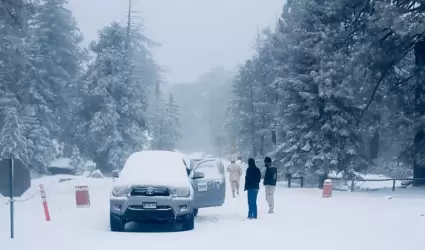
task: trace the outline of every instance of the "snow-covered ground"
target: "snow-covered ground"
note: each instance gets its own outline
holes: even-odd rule
[[[255,221],[244,220],[247,214],[246,195],[243,191],[235,200],[229,194],[223,207],[200,210],[194,231],[184,232],[170,232],[170,228],[159,226],[148,229],[142,225],[130,224],[125,233],[114,233],[109,231],[109,191],[112,184],[112,179],[95,179],[79,178],[61,182],[57,179],[66,179],[70,176],[51,176],[33,180],[33,186],[21,199],[28,198],[35,194],[34,198],[16,204],[16,228],[14,240],[9,239],[9,207],[5,198],[0,198],[0,245],[2,250],[91,250],[95,249],[110,250],[135,248],[163,250],[176,249],[195,250],[240,249],[249,250],[269,248],[299,250],[325,250],[342,249],[347,250],[370,249],[376,250],[401,249],[421,249],[422,245],[420,241],[425,225],[425,217],[420,216],[425,213],[425,190],[415,189],[397,189],[394,193],[387,190],[372,192],[335,192],[332,198],[321,198],[319,189],[286,188],[280,185],[276,192],[276,213],[272,215],[267,214],[267,206],[265,201],[264,188],[260,190],[258,201],[259,207],[259,219]],[[90,185],[91,208],[75,208],[74,185]],[[38,191],[38,186],[41,182],[45,185],[52,221],[45,222],[42,204]]]

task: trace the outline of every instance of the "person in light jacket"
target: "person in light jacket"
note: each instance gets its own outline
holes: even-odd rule
[[[248,159],[248,167],[246,171],[245,180],[245,186],[244,190],[247,191],[248,201],[248,219],[257,219],[257,197],[259,189],[259,184],[261,180],[261,173],[259,169],[257,167],[253,158],[249,158],[251,159]]]
[[[266,200],[269,206],[269,209],[268,213],[271,213],[270,214],[274,212],[274,197],[275,189],[277,181],[277,169],[276,167],[272,165],[272,161],[270,157],[265,157],[264,162],[266,169],[263,183],[265,187]]]
[[[234,159],[232,159],[231,163],[227,168],[228,173],[229,171],[229,178],[231,185],[231,187],[233,198],[235,198],[235,191],[239,196],[240,179],[242,175],[242,169],[240,165],[236,163]]]

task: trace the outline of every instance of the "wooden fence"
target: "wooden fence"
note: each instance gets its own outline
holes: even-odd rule
[[[418,180],[425,180],[425,178],[395,178],[375,179],[354,179],[356,178],[349,180],[351,181],[351,185],[350,190],[353,191],[355,190],[355,183],[356,181],[363,182],[375,182],[392,181],[392,191],[395,191],[396,185],[396,181],[410,181],[409,185],[415,181]],[[292,182],[292,180],[300,180],[300,187],[303,188],[304,186],[304,177],[300,176],[295,177],[290,174],[286,173],[288,174],[285,174],[285,180],[286,178],[288,184],[288,188],[291,188]],[[330,177],[326,179],[335,180],[343,180],[345,179],[341,178]],[[319,183],[318,187],[321,188],[323,185],[323,183]]]

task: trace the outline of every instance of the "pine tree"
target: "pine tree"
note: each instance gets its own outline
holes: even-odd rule
[[[137,64],[128,55],[143,46],[138,40],[132,40],[130,47],[126,50],[126,28],[115,22],[101,30],[98,42],[92,42],[90,46],[91,51],[97,54],[96,59],[90,64],[83,81],[81,91],[83,108],[78,117],[82,117],[77,126],[77,140],[85,157],[94,160],[98,168],[104,171],[120,168],[129,155],[134,152],[142,150],[147,144],[147,126],[145,114],[146,106],[144,100],[145,94],[145,88],[138,72]]]
[[[73,146],[72,148],[71,155],[71,160],[70,164],[77,173],[84,173],[82,172],[89,170],[87,169],[86,168],[86,161],[82,158],[79,150],[77,146]]]
[[[369,163],[369,170],[378,170],[382,173],[407,175],[400,169],[394,169],[394,156],[399,155],[398,160],[411,164],[416,153],[414,176],[422,176],[424,153],[422,140],[417,140],[423,133],[423,79],[425,69],[420,49],[425,46],[422,20],[425,10],[418,1],[311,0],[287,0],[276,30],[269,42],[257,47],[255,53],[241,69],[234,83],[235,98],[228,106],[227,127],[243,154],[251,156],[269,151],[274,146],[266,143],[269,132],[278,140],[273,154],[278,163],[282,163],[294,173],[312,176],[337,171],[348,173],[364,170]],[[383,166],[372,166],[378,163]]]
[[[261,34],[257,34],[255,53],[250,61],[249,59],[241,68],[238,75],[233,84],[233,93],[236,98],[228,107],[227,119],[227,123],[226,127],[232,131],[229,136],[235,139],[230,143],[238,145],[241,154],[247,157],[262,157],[268,154],[275,146],[273,140],[273,136],[276,126],[277,100],[278,99],[277,92],[278,90],[275,81],[277,72],[272,54],[272,41],[273,35],[268,28],[263,31],[264,38]]]
[[[19,117],[18,110],[14,107],[8,108],[8,110],[4,119],[4,124],[1,130],[0,135],[0,141],[1,145],[0,150],[0,158],[12,158],[19,159],[26,164],[29,164],[27,149],[27,143],[25,138],[22,134],[22,122]]]
[[[26,104],[25,111],[30,117],[31,122],[26,127],[26,133],[30,142],[31,159],[34,159],[34,164],[38,164],[38,169],[45,168],[54,156],[54,150],[53,139],[69,140],[70,134],[71,114],[73,109],[72,100],[76,96],[75,83],[80,73],[83,54],[79,46],[82,39],[72,14],[65,6],[67,0],[53,0],[51,1],[42,1],[38,7],[39,11],[30,23],[31,35],[27,40],[30,53],[30,63],[27,69],[28,74],[25,80],[21,95]]]
[[[367,97],[367,101],[362,113],[367,118],[368,113],[374,113],[377,121],[374,125],[374,131],[380,141],[377,148],[378,156],[388,159],[380,159],[383,166],[375,166],[382,171],[392,172],[386,169],[387,164],[391,166],[392,156],[397,155],[397,165],[401,163],[410,166],[413,161],[413,176],[420,178],[424,177],[425,154],[422,145],[424,140],[419,138],[422,133],[424,110],[425,105],[423,81],[425,69],[422,50],[425,46],[422,20],[425,13],[422,2],[414,1],[382,1],[373,2],[368,20],[363,27],[362,39],[356,45],[357,49],[366,47],[359,56],[368,59],[367,67],[368,73],[368,79],[371,84],[372,91]],[[383,110],[377,110],[376,106],[381,106]],[[421,185],[425,184],[418,181],[414,184]],[[382,160],[387,161],[384,165]]]
[[[284,94],[281,104],[281,122],[285,127],[286,135],[285,142],[279,146],[286,155],[286,165],[303,174],[328,174],[331,170],[350,172],[361,169],[363,160],[362,141],[356,126],[359,105],[353,97],[353,91],[360,86],[356,79],[346,77],[353,73],[350,61],[350,54],[346,51],[347,45],[342,42],[349,37],[348,30],[344,29],[344,24],[349,22],[342,13],[351,11],[336,1],[318,1],[312,0],[303,2],[292,1],[286,8],[290,8],[290,16],[282,15],[281,26],[277,37],[281,39],[278,44],[282,45],[287,57],[281,63],[283,70],[279,75],[284,75],[282,85]],[[285,58],[282,54],[278,58]]]
[[[22,84],[22,79],[26,76],[25,68],[28,63],[28,56],[26,52],[25,45],[23,41],[27,34],[28,19],[31,13],[32,5],[23,0],[9,1],[2,0],[0,11],[0,65],[2,65],[0,73],[0,158],[7,157],[15,157],[21,159],[24,163],[28,164],[27,149],[27,142],[23,133],[22,106],[21,100],[18,95],[21,90]]]
[[[361,8],[361,2],[308,0],[302,1],[293,0],[286,3],[274,35],[267,31],[265,39],[257,39],[256,53],[241,69],[234,83],[234,93],[236,98],[230,106],[233,111],[229,120],[234,130],[240,128],[236,136],[241,153],[251,157],[273,153],[277,160],[294,171],[304,175],[314,175],[328,173],[333,170],[351,172],[364,166],[364,144],[356,126],[360,111],[361,102],[353,97],[354,94],[361,94],[363,86],[359,77],[351,77],[359,74],[359,69],[352,60],[354,51],[350,50],[354,42],[350,39],[358,25],[354,19]]]
[[[256,112],[256,135],[257,139],[256,143],[259,150],[259,154],[263,157],[267,155],[275,147],[275,143],[273,140],[273,131],[275,131],[276,127],[277,103],[279,98],[278,91],[278,86],[275,80],[277,76],[277,72],[272,52],[272,41],[273,35],[269,29],[267,29],[262,32],[266,36],[262,38],[259,33],[257,41],[257,50],[254,56],[254,82],[257,86],[255,94],[256,98],[254,104]]]
[[[238,140],[237,144],[241,155],[249,156],[252,157],[257,155],[256,135],[256,123],[255,96],[254,73],[254,62],[251,60],[247,60],[244,66],[240,70],[233,83],[233,92],[236,98],[233,103],[233,107],[232,118],[240,129],[237,136]]]
[[[158,138],[159,149],[166,150],[175,150],[177,144],[181,137],[180,126],[179,117],[180,119],[180,114],[178,105],[175,102],[171,93],[169,99],[164,108],[160,125],[159,140]]]
[[[159,81],[155,85],[155,90],[154,94],[151,98],[151,101],[149,107],[148,114],[148,118],[149,116],[148,122],[150,137],[150,149],[161,149],[160,141],[161,139],[161,130],[163,125],[164,113],[164,106],[165,104],[164,99],[164,95],[161,90],[161,85]]]

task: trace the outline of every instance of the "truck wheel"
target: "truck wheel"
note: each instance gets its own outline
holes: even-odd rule
[[[194,229],[195,220],[194,218],[194,214],[191,214],[189,215],[185,218],[184,219],[182,222],[182,230],[185,231],[189,231]]]
[[[196,217],[198,213],[198,209],[194,209],[194,216]]]
[[[121,218],[119,216],[113,215],[111,212],[110,217],[110,227],[111,231],[116,232],[123,232],[125,228],[125,221]]]

